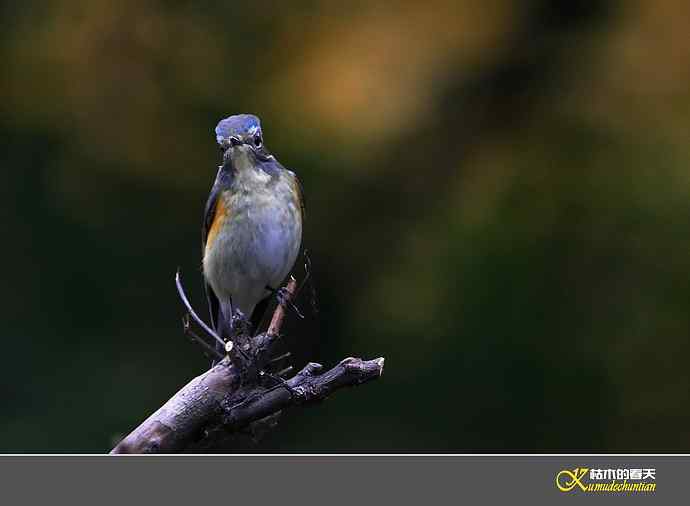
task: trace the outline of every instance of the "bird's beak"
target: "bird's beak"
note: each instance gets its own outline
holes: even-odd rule
[[[238,136],[228,136],[222,140],[223,156],[223,166],[227,169],[231,169],[233,170],[240,157],[245,156],[243,157],[249,156],[249,153],[253,151],[251,144],[246,143]]]
[[[224,152],[228,150],[229,148],[238,146],[242,144],[242,142],[239,137],[235,136],[231,136],[229,137],[223,138],[220,144],[223,149]]]

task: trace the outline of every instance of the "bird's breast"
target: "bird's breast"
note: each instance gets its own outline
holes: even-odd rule
[[[247,299],[246,303],[240,302],[240,306],[251,306],[267,295],[266,286],[277,288],[293,266],[300,248],[302,229],[302,220],[298,198],[287,182],[279,181],[270,186],[264,184],[254,188],[239,187],[224,191],[219,197],[219,206],[222,210],[222,217],[215,219],[209,233],[209,237],[219,223],[212,242],[208,240],[204,258],[204,273],[216,293],[229,295],[236,301]]]

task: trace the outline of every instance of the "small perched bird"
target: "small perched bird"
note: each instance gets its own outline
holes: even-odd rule
[[[295,174],[281,165],[266,149],[259,118],[253,115],[243,114],[228,117],[219,122],[215,129],[216,138],[224,156],[206,205],[202,229],[203,272],[212,325],[217,334],[225,341],[233,339],[233,316],[239,310],[244,317],[250,319],[252,330],[260,323],[271,295],[277,291],[295,263],[301,245],[304,210],[301,186]]]

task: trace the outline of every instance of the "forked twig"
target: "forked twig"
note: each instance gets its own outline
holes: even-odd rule
[[[180,272],[178,268],[175,278],[175,281],[178,293],[184,305],[188,312],[194,320],[206,333],[212,337],[225,349],[227,344],[197,315],[190,304],[182,285]]]
[[[189,314],[185,314],[183,318],[183,328],[185,335],[189,336],[192,340],[198,343],[209,355],[218,359],[222,360],[224,357],[216,348],[210,345],[203,339],[194,332],[191,328],[189,318]]]

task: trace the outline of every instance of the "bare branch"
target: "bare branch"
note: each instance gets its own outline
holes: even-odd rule
[[[238,438],[248,435],[254,440],[276,426],[282,410],[292,406],[323,400],[340,388],[358,385],[381,376],[384,364],[384,358],[366,361],[356,358],[347,358],[325,373],[321,373],[323,367],[316,363],[310,363],[294,376],[286,380],[282,378],[292,370],[291,365],[275,374],[264,371],[264,367],[275,365],[289,357],[289,353],[276,357],[274,351],[285,316],[285,306],[291,303],[297,286],[296,280],[291,278],[275,311],[267,332],[242,341],[236,350],[245,360],[236,360],[240,355],[228,356],[208,371],[193,379],[112,449],[111,453],[147,453],[222,450]],[[176,283],[182,300],[192,317],[204,328],[203,322],[196,316],[182,288],[178,272]],[[185,321],[185,331],[205,345],[204,349],[212,348],[192,332]]]
[[[279,410],[293,405],[306,403],[326,399],[333,391],[346,386],[355,386],[380,377],[383,371],[384,358],[366,361],[351,357],[343,360],[335,367],[323,374],[315,375],[323,368],[320,364],[310,363],[301,371],[291,379],[287,381],[287,386],[277,386],[262,392],[254,397],[250,396],[242,402],[228,406],[226,401],[224,405],[223,424],[227,430],[236,430],[245,426],[250,422],[263,418]]]
[[[233,367],[229,366],[226,359],[208,371],[192,380],[118,444],[110,453],[149,453],[182,451],[190,444],[203,438],[204,428],[222,414],[221,403],[227,394],[236,388],[239,378]]]
[[[219,434],[236,433],[288,407],[323,400],[340,388],[358,385],[377,378],[383,373],[384,358],[366,361],[356,358],[346,358],[326,373],[318,374],[323,366],[312,362],[285,384],[268,388],[255,386],[237,388],[238,376],[227,359],[190,382],[116,446],[110,453],[143,453],[176,452],[187,450],[217,448],[215,442]]]

